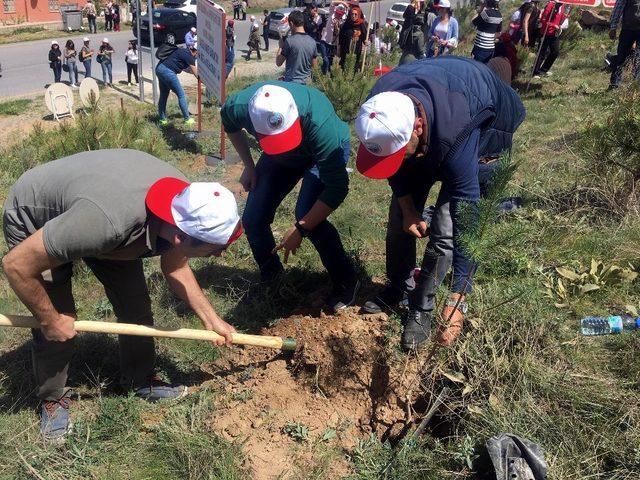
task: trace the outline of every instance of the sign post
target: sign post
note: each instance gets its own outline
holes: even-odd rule
[[[226,38],[225,34],[226,14],[210,0],[198,0],[197,6],[198,56],[198,69],[199,79],[207,89],[209,94],[213,95],[221,106],[225,101],[225,94],[226,66],[225,62],[226,44]],[[220,140],[220,159],[225,160],[225,137],[223,128],[221,123]],[[200,113],[201,95],[198,95],[198,109]],[[199,131],[201,126],[199,119]]]

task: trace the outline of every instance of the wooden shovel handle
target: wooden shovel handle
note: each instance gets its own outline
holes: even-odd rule
[[[87,332],[139,336],[213,341],[222,337],[213,331],[183,328],[173,329],[123,323],[92,321],[74,321],[74,327],[77,332]],[[271,336],[252,335],[237,333],[233,333],[232,338],[232,344],[255,346],[290,351],[295,350],[296,344],[294,339]],[[11,315],[7,316],[0,314],[0,326],[39,329],[40,325],[34,317],[28,316]]]

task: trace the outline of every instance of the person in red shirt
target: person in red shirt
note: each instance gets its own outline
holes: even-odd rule
[[[568,27],[568,21],[569,13],[564,4],[552,0],[548,2],[540,16],[540,36],[544,38],[536,63],[534,71],[534,78],[540,78],[541,75],[551,75],[550,69],[557,58],[560,50],[560,32]]]

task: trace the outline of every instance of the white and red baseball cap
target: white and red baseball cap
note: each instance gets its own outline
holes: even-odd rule
[[[249,116],[257,135],[260,146],[267,155],[275,155],[287,152],[299,146],[302,140],[302,131],[300,118],[297,106],[291,93],[286,89],[277,85],[266,84],[259,88],[251,98],[249,104]]]
[[[239,238],[243,232],[234,195],[226,188],[218,183],[212,182],[199,182],[189,183],[177,178],[169,177],[164,177],[155,182],[148,191],[145,200],[147,207],[151,212],[162,220],[177,227],[186,234],[203,242],[216,245],[229,245]]]
[[[356,133],[361,142],[357,155],[356,164],[358,171],[369,178],[380,179],[388,178],[397,172],[403,162],[407,145],[414,129],[416,115],[413,102],[408,96],[398,92],[389,91],[380,93],[372,97],[362,105],[355,121],[355,127]]]

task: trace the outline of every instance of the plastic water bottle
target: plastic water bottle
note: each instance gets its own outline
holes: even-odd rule
[[[581,320],[581,333],[588,336],[616,334],[640,329],[640,318],[636,318],[628,315],[623,315],[621,316],[595,317],[586,317]]]

